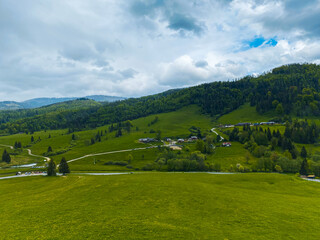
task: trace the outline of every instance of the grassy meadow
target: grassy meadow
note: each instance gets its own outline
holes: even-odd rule
[[[320,203],[320,192],[319,183],[308,182],[292,176],[277,174],[249,174],[215,175],[204,173],[135,173],[125,175],[105,176],[71,175],[64,177],[29,177],[13,179],[0,180],[0,190],[1,194],[0,203],[0,223],[1,239],[319,239],[320,229],[320,211],[317,207]]]
[[[223,124],[236,124],[242,122],[249,122],[253,123],[258,122],[264,122],[268,121],[274,117],[276,116],[274,112],[269,112],[264,114],[260,114],[257,112],[255,107],[251,107],[249,103],[246,103],[235,110],[231,112],[220,117],[217,121],[218,123]]]

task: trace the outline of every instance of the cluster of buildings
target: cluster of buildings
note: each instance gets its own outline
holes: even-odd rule
[[[271,121],[270,122],[266,122],[254,123],[250,123],[246,122],[242,123],[238,123],[234,125],[228,124],[218,126],[220,127],[227,128],[231,128],[237,126],[253,126],[268,125],[274,125],[278,123]]]
[[[222,147],[230,147],[233,145],[229,142],[223,142],[222,145]]]
[[[198,138],[197,136],[191,136],[191,137],[187,139],[179,138],[176,142],[180,143],[189,142],[193,142],[199,139]],[[165,140],[170,143],[174,142],[172,139],[168,138]]]

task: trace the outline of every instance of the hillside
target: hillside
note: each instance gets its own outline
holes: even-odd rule
[[[4,101],[0,102],[0,110],[13,110],[22,109],[39,108],[45,106],[68,101],[79,99],[79,97],[70,97],[66,98],[35,98],[20,102],[10,101]],[[81,98],[91,99],[97,102],[113,102],[123,100],[127,98],[114,96],[96,95],[92,95],[90,96],[86,96]]]
[[[81,99],[71,100],[59,103],[57,103],[38,108],[34,109],[23,109],[17,110],[11,111],[13,110],[0,111],[0,123],[12,122],[18,119],[26,119],[22,121],[24,121],[29,118],[36,116],[42,115],[47,117],[49,118],[51,114],[58,115],[62,112],[69,111],[74,111],[88,109],[94,109],[102,105],[102,103],[92,100],[84,98]],[[9,130],[13,133],[17,131],[15,131]],[[32,132],[32,129],[28,129],[31,130]]]
[[[116,122],[135,119],[153,114],[175,111],[183,107],[194,104],[198,105],[203,112],[217,118],[236,109],[248,101],[251,106],[255,108],[258,113],[263,114],[272,111],[276,113],[274,121],[282,121],[286,115],[293,115],[301,117],[310,116],[319,116],[320,112],[320,89],[319,85],[320,73],[320,66],[313,64],[293,64],[274,69],[270,72],[256,77],[245,77],[237,81],[225,82],[214,82],[184,89],[178,89],[150,96],[126,100],[102,105],[98,108],[90,108],[85,111],[81,110],[75,111],[65,111],[58,114],[52,113],[49,118],[45,115],[40,114],[35,117],[1,125],[0,127],[3,131],[14,132],[34,131],[46,129],[50,129],[73,128],[78,130],[97,127]],[[39,125],[39,122],[44,123]]]

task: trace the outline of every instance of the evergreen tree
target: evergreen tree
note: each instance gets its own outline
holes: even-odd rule
[[[3,162],[10,163],[11,161],[11,159],[10,154],[5,150],[7,149],[5,149],[2,155],[2,160]]]
[[[158,130],[156,136],[156,138],[159,142],[161,139],[161,132],[162,131]]]
[[[301,167],[299,173],[302,175],[307,175],[308,173],[308,163],[306,159],[306,157],[302,162]]]
[[[130,154],[128,154],[127,158],[128,164],[131,164],[133,159],[133,156]]]
[[[270,130],[268,127],[267,131],[267,135],[269,142],[272,138],[272,135]]]
[[[219,142],[221,141],[221,136],[218,134],[216,137],[216,141]]]
[[[72,134],[72,140],[76,140],[75,134]]]
[[[301,150],[300,156],[303,158],[306,158],[307,156],[307,152],[304,146],[303,146]]]
[[[66,157],[62,157],[61,161],[59,165],[59,173],[62,173],[64,176],[66,173],[70,173],[70,170],[67,162],[65,158]]]
[[[52,159],[48,162],[47,175],[48,176],[56,176],[56,165],[53,159]]]
[[[119,137],[123,135],[122,134],[121,128],[118,128],[118,130],[115,136],[115,137]]]
[[[51,146],[48,146],[47,153],[48,151],[48,153],[53,151]]]
[[[291,138],[291,131],[289,123],[287,123],[286,126],[285,130],[284,135],[286,138]]]
[[[31,136],[31,142],[34,142],[34,138],[35,137]]]

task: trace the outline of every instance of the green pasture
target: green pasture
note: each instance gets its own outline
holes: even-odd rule
[[[319,239],[320,231],[320,211],[318,207],[320,203],[320,183],[308,182],[292,176],[276,174],[249,174],[213,175],[206,173],[135,173],[126,175],[104,176],[70,175],[66,177],[29,177],[14,179],[0,180],[0,190],[1,194],[0,203],[0,223],[1,239],[256,239]]]

